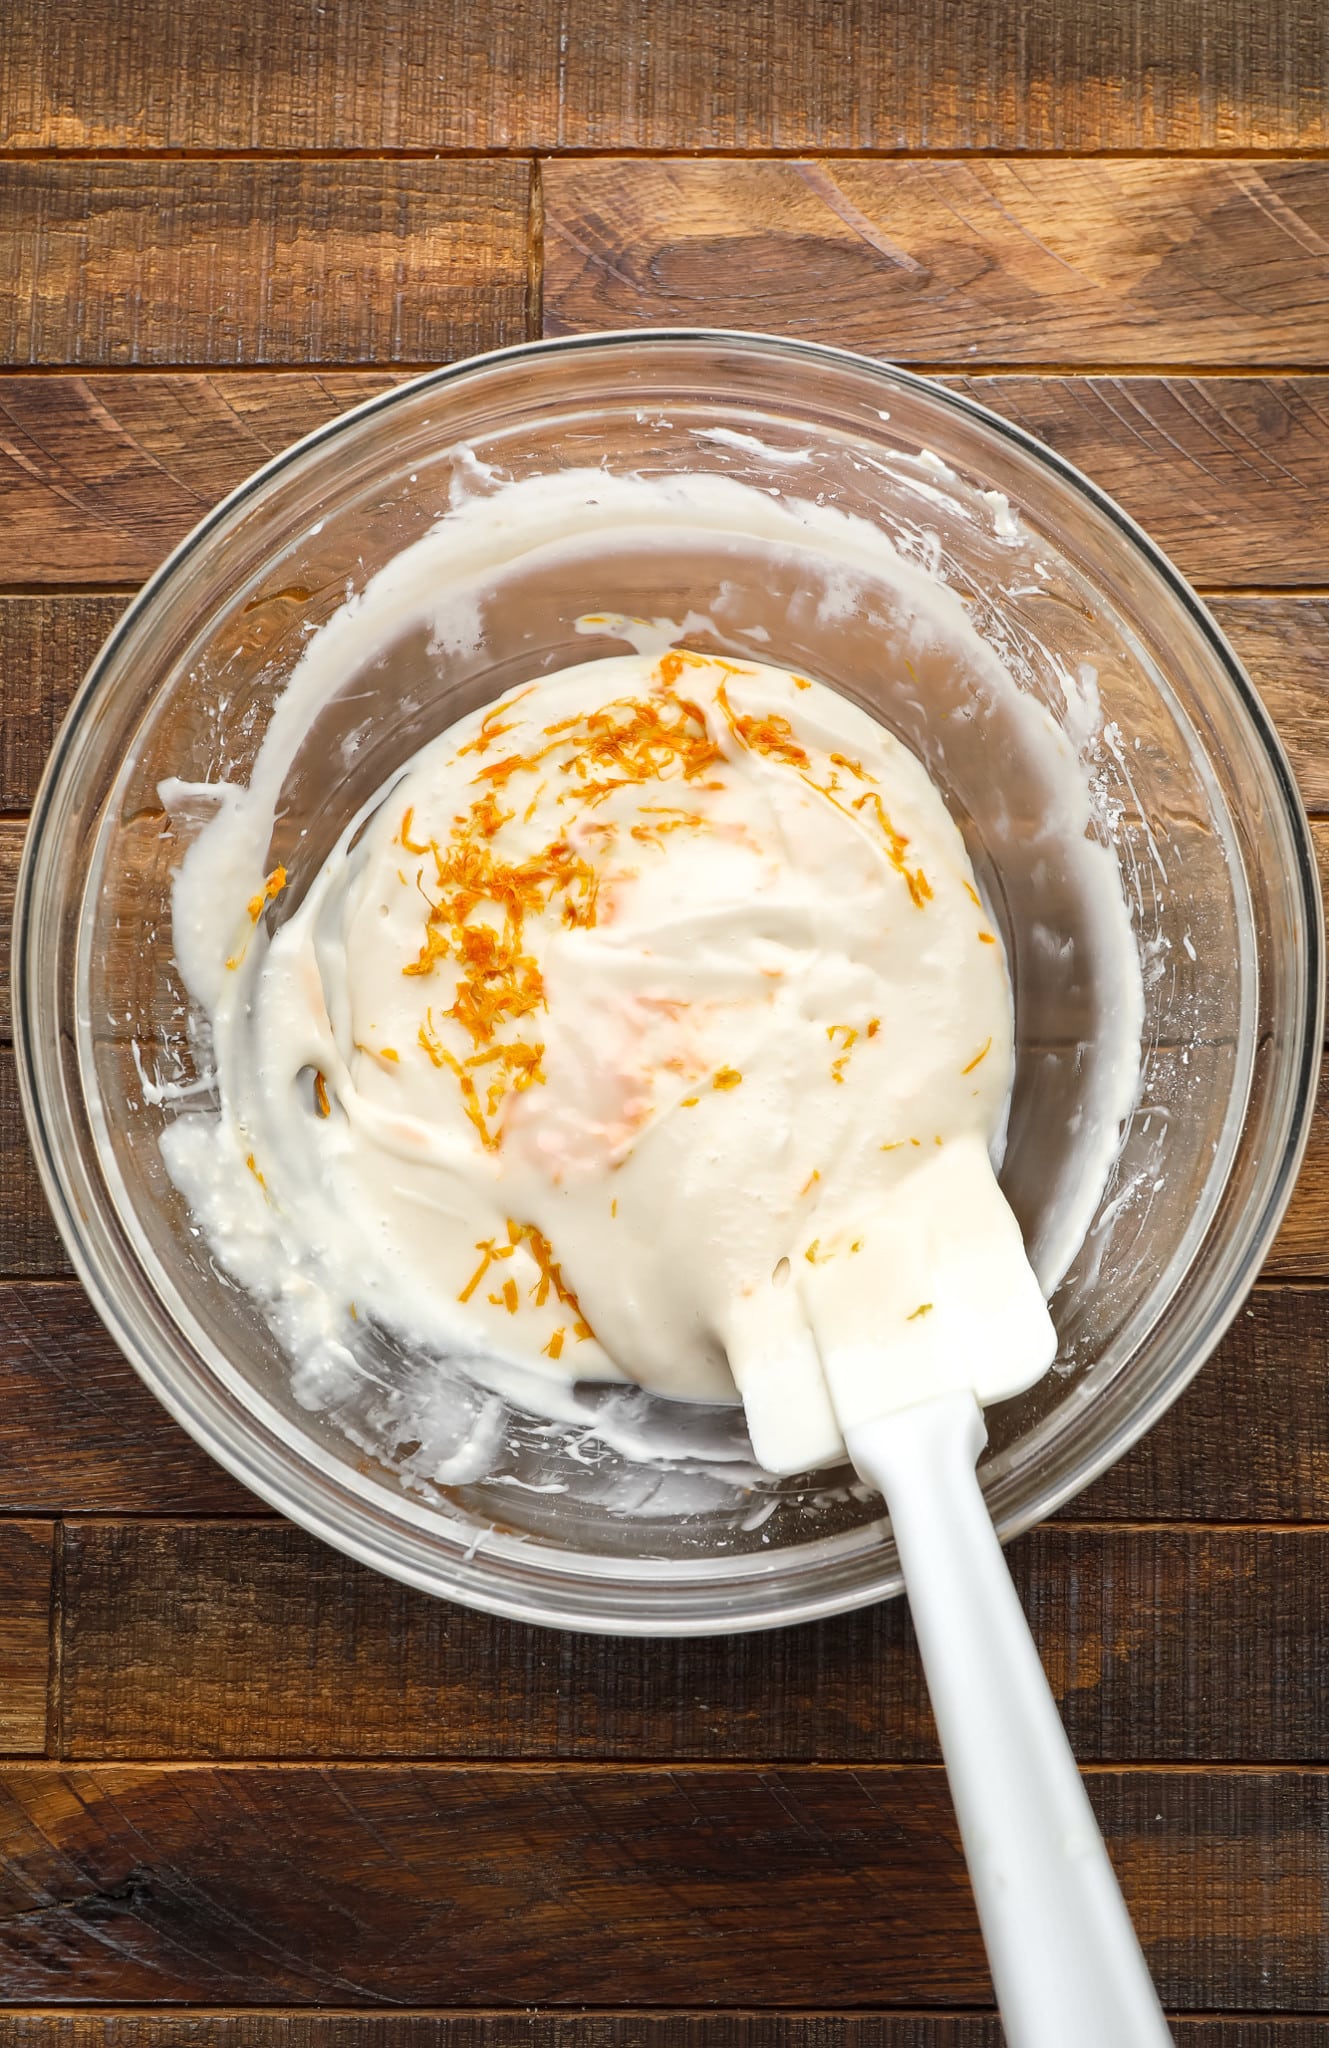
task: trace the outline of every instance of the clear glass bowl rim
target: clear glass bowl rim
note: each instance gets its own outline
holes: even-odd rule
[[[820,1619],[878,1601],[902,1589],[898,1569],[884,1570],[847,1588],[788,1601],[779,1611],[723,1612],[724,1580],[749,1576],[736,1559],[703,1561],[694,1591],[716,1604],[680,1612],[604,1614],[556,1610],[557,1585],[578,1579],[576,1560],[550,1575],[544,1598],[530,1599],[506,1580],[454,1582],[398,1553],[372,1529],[347,1529],[328,1480],[259,1450],[245,1430],[219,1426],[217,1402],[208,1417],[187,1398],[171,1365],[144,1344],[90,1250],[47,1112],[28,968],[38,931],[31,912],[62,776],[118,649],[215,532],[258,503],[281,473],[372,417],[429,391],[535,358],[622,349],[725,348],[848,368],[918,393],[1001,437],[1084,499],[1159,576],[1213,656],[1268,763],[1297,856],[1295,877],[1305,937],[1305,1010],[1286,1023],[1296,1071],[1286,1091],[1285,1133],[1222,1289],[1211,1291],[1204,1320],[1153,1387],[1073,1469],[996,1522],[1003,1543],[1044,1519],[1116,1463],[1178,1398],[1212,1353],[1245,1299],[1285,1213],[1309,1138],[1324,1023],[1324,921],[1313,844],[1290,762],[1264,704],[1214,618],[1167,555],[1116,501],[1045,443],[971,398],[906,368],[828,344],[755,331],[685,326],[613,330],[530,341],[464,358],[378,392],[278,452],[215,505],[174,548],[127,606],[88,669],[61,723],[34,798],[17,881],[13,929],[13,1026],[19,1089],[29,1140],[58,1231],[96,1312],[132,1366],[171,1415],[227,1470],[281,1513],[348,1555],[430,1593],[512,1619],[573,1629],[662,1636],[752,1630]]]

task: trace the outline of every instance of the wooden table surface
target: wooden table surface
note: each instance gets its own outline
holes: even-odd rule
[[[33,785],[67,695],[131,592],[216,498],[284,443],[408,370],[541,333],[698,320],[818,336],[933,371],[1044,437],[1120,498],[1209,596],[1285,735],[1329,865],[1329,8],[1313,0],[747,0],[8,0],[0,14],[0,900],[7,910]],[[179,1434],[121,1361],[73,1283],[28,1164],[16,1099],[6,984],[0,1002],[0,2042],[94,2048],[629,2048],[996,2048],[1000,2033],[904,1609],[756,1639],[657,1645],[566,1638],[482,1619],[378,1580],[269,1515]],[[1305,2048],[1329,2035],[1329,1107],[1323,1097],[1307,1171],[1262,1281],[1210,1367],[1150,1438],[1066,1513],[1013,1547],[1013,1564],[1155,1971],[1187,2048]]]

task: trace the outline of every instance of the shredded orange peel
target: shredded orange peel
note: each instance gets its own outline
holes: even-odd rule
[[[511,1259],[523,1245],[536,1266],[536,1278],[527,1295],[537,1309],[545,1306],[551,1294],[571,1314],[574,1339],[582,1342],[594,1335],[582,1312],[576,1294],[566,1283],[549,1241],[537,1227],[507,1218],[506,1222],[507,1242],[490,1239],[477,1241],[475,1249],[481,1253],[481,1261],[457,1297],[462,1304],[469,1301],[493,1264]],[[498,1293],[489,1295],[490,1301],[515,1315],[520,1305],[520,1291],[516,1281],[506,1276]],[[555,1331],[559,1349],[547,1353],[556,1358],[561,1350],[564,1330]]]
[[[547,1006],[543,974],[525,927],[553,910],[568,929],[595,927],[601,877],[581,846],[598,832],[607,846],[616,829],[585,817],[616,789],[683,783],[708,790],[724,786],[709,776],[726,758],[701,706],[679,688],[689,668],[721,669],[726,677],[747,673],[737,665],[687,650],[671,650],[658,661],[649,697],[624,697],[544,727],[544,743],[528,753],[494,751],[515,725],[512,700],[488,713],[460,753],[480,760],[472,780],[478,792],[445,836],[416,836],[413,807],[404,811],[396,838],[404,854],[422,863],[414,877],[427,906],[423,944],[402,972],[428,979],[445,961],[455,974],[455,997],[444,1011],[427,1007],[417,1040],[435,1067],[453,1073],[467,1117],[486,1151],[498,1151],[511,1098],[545,1081],[543,1037],[537,1019]],[[735,711],[723,680],[715,686],[714,699],[734,744],[791,769],[849,819],[874,821],[915,906],[922,909],[934,893],[924,873],[907,861],[908,839],[895,830],[877,788],[840,802],[838,769],[869,786],[875,780],[857,759],[834,753],[829,786],[818,781],[788,719],[777,713],[755,716]],[[501,799],[515,775],[535,773],[545,762],[565,782],[557,801],[570,809],[564,834],[522,860],[502,859],[492,843],[515,814]],[[546,1242],[533,1227],[510,1225],[507,1246],[481,1242],[482,1262],[459,1298],[468,1301],[491,1263],[525,1242],[540,1268],[539,1301],[552,1289],[574,1315],[574,1335],[590,1335]],[[629,833],[638,843],[661,845],[668,832],[706,830],[706,818],[681,804],[644,805]],[[827,1036],[844,1040],[831,1072],[839,1082],[858,1031],[833,1025]],[[712,1075],[711,1087],[722,1092],[740,1085],[742,1073],[723,1066]],[[257,910],[286,883],[279,868],[256,900]],[[450,1026],[469,1042],[470,1052],[447,1043]],[[524,812],[529,824],[549,781],[545,781]],[[326,1115],[326,1088],[315,1082],[320,1112]],[[516,1313],[506,1285],[495,1299]],[[865,1032],[874,1037],[881,1020],[872,1019]],[[386,1048],[375,1057],[396,1060]]]
[[[268,903],[281,893],[287,885],[287,870],[279,863],[267,877],[261,890],[248,900],[246,912],[251,927],[256,927]],[[237,971],[244,957],[245,948],[242,944],[238,952],[226,960],[226,970]]]

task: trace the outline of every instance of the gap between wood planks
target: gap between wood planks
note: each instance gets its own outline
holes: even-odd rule
[[[944,1779],[946,1766],[939,1758],[817,1760],[797,1757],[713,1759],[674,1755],[655,1757],[515,1757],[503,1754],[454,1757],[414,1752],[365,1756],[326,1753],[305,1757],[266,1755],[214,1757],[0,1755],[0,1775],[29,1778],[120,1776],[139,1772],[156,1777],[236,1777],[261,1771],[275,1776],[316,1779],[330,1768],[347,1775],[390,1777],[405,1773],[465,1779],[484,1773],[513,1778],[610,1777],[705,1777],[717,1780],[786,1775],[832,1779],[903,1776]],[[1077,1767],[1086,1778],[1300,1779],[1329,1787],[1329,1764],[1291,1760],[1078,1760]],[[8,2009],[0,2003],[0,2022]]]
[[[1291,138],[1277,144],[1174,147],[1147,145],[1024,147],[1015,144],[926,148],[838,144],[808,141],[801,144],[715,147],[657,144],[569,145],[541,142],[505,147],[410,146],[362,148],[329,146],[263,148],[82,146],[0,146],[0,163],[106,162],[137,163],[203,162],[220,164],[304,162],[319,163],[473,162],[612,161],[624,158],[692,162],[797,162],[806,160],[929,163],[1005,160],[1020,163],[1046,161],[1116,162],[1130,160],[1171,163],[1237,161],[1248,162],[1329,160],[1329,144],[1303,144]]]
[[[929,360],[852,351],[881,366],[922,378],[963,377],[971,381],[1038,377],[1127,381],[1134,378],[1230,381],[1322,376],[1329,365],[1329,356],[1300,362],[1279,361],[1270,364],[1226,365],[1220,362],[1131,361],[1007,362],[948,357]],[[204,363],[194,360],[172,362],[147,359],[128,363],[0,362],[0,385],[10,380],[151,378],[155,376],[224,377],[228,380],[250,377],[390,375],[404,382],[445,369],[456,369],[482,356],[528,345],[518,341],[475,351],[475,357],[421,360],[354,359]],[[660,329],[605,329],[605,335],[691,329],[691,322],[662,322]],[[745,337],[762,333],[756,327],[715,330]],[[551,347],[573,336],[529,336]],[[32,591],[56,590],[66,595],[68,586],[31,584]],[[579,332],[576,339],[590,339],[589,332]]]

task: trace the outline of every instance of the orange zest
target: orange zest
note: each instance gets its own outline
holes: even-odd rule
[[[261,890],[249,899],[246,909],[251,926],[256,926],[268,903],[283,891],[287,884],[287,872],[284,866],[279,864],[267,877]],[[225,964],[228,971],[238,970],[247,948],[242,944],[236,954],[227,958]]]
[[[460,1302],[465,1303],[469,1300],[486,1275],[492,1263],[512,1258],[515,1248],[515,1242],[500,1245],[493,1239],[477,1241],[475,1248],[482,1253],[481,1262],[457,1297]]]
[[[734,737],[749,751],[771,757],[800,768],[808,766],[808,752],[793,738],[793,729],[788,719],[779,714],[770,714],[764,717],[737,714],[733,711],[724,684],[718,684],[715,691],[715,698]]]
[[[878,792],[872,789],[854,800],[854,810],[859,811],[870,805],[874,811],[887,846],[888,856],[892,865],[904,880],[914,905],[921,909],[933,895],[931,886],[921,869],[910,868],[905,857],[909,844],[908,838],[895,829]]]
[[[252,923],[256,924],[267,904],[283,891],[287,884],[287,872],[284,866],[278,864],[266,879],[262,891],[251,898],[247,906],[248,914]]]
[[[961,1069],[961,1073],[966,1076],[973,1072],[987,1055],[991,1048],[992,1040],[990,1035],[986,1042],[968,1064]]]
[[[599,876],[591,860],[564,835],[522,860],[503,859],[492,844],[516,811],[502,806],[498,792],[515,776],[556,755],[568,785],[561,797],[583,813],[616,788],[672,779],[694,781],[723,758],[700,707],[673,690],[686,659],[665,656],[657,670],[658,685],[646,699],[625,698],[544,729],[548,743],[529,754],[500,755],[477,769],[478,794],[445,837],[416,838],[413,808],[405,811],[396,837],[407,852],[433,860],[432,888],[419,878],[427,909],[423,944],[402,972],[428,978],[445,962],[455,973],[454,999],[444,1011],[428,1010],[418,1038],[435,1065],[456,1075],[466,1113],[487,1150],[499,1149],[507,1098],[544,1079],[542,1038],[523,1025],[545,1008],[544,979],[525,926],[552,912],[568,930],[596,925]],[[660,843],[669,831],[702,828],[705,820],[681,807],[660,806],[633,833],[640,841]],[[487,716],[474,740],[458,751],[483,753],[512,727],[495,712]],[[451,1019],[471,1043],[471,1054],[447,1044],[444,1019]],[[481,1065],[492,1066],[484,1101],[469,1070]]]
[[[512,1244],[524,1243],[538,1269],[538,1278],[531,1294],[536,1307],[544,1306],[551,1292],[562,1306],[573,1315],[573,1337],[581,1342],[594,1335],[581,1310],[576,1294],[567,1284],[548,1240],[536,1226],[507,1220],[509,1239]]]

